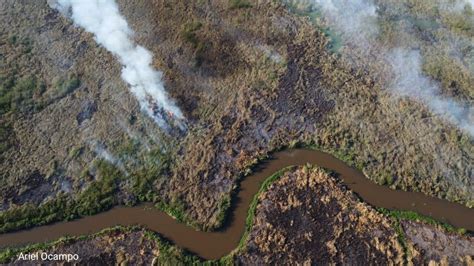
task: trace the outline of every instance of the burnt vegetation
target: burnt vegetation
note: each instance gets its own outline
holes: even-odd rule
[[[201,229],[210,230],[220,226],[236,180],[269,152],[296,143],[304,143],[329,152],[364,171],[371,180],[394,188],[415,190],[472,206],[471,176],[473,147],[468,137],[430,114],[424,107],[405,99],[394,101],[376,77],[370,75],[373,63],[354,65],[341,58],[341,43],[330,29],[318,27],[316,14],[299,12],[297,17],[288,6],[276,1],[251,2],[243,1],[184,1],[173,3],[165,0],[154,3],[136,3],[120,1],[121,11],[137,34],[137,42],[153,51],[155,68],[162,70],[170,96],[176,99],[190,121],[188,134],[182,138],[166,135],[144,116],[120,79],[120,68],[114,58],[94,43],[91,37],[57,15],[43,2],[26,3],[22,12],[11,1],[7,6],[13,18],[1,18],[5,24],[13,23],[25,37],[29,28],[39,29],[50,37],[58,35],[65,37],[48,44],[33,35],[25,44],[17,45],[21,34],[2,33],[2,65],[0,80],[0,144],[2,175],[1,183],[12,195],[1,194],[3,231],[11,230],[99,212],[116,204],[134,204],[141,201],[153,201],[170,214]],[[471,79],[463,67],[449,67],[455,62],[429,49],[425,71],[443,83],[443,89],[459,97],[470,97]],[[42,180],[51,185],[48,196],[58,196],[57,200],[25,200],[17,205],[11,201],[26,189],[17,181],[22,178],[21,168],[55,178]],[[453,31],[468,36],[470,27],[463,15],[459,17],[442,17]],[[91,146],[94,141],[102,141],[116,161],[106,163]],[[419,31],[435,31],[440,28],[427,17],[412,21]],[[396,39],[396,29],[388,22],[383,28],[385,40]],[[48,24],[44,26],[40,17],[29,18],[38,8],[48,14]],[[43,49],[55,64],[50,64],[37,49],[51,46],[56,49]],[[61,192],[61,181],[71,182],[71,190]],[[21,146],[22,154],[15,154],[11,145]],[[66,206],[66,212],[57,212],[61,205]],[[471,51],[465,46],[462,51],[467,54]]]

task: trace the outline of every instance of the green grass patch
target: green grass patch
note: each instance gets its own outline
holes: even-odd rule
[[[248,1],[246,0],[230,0],[229,5],[230,5],[230,9],[235,9],[250,8],[254,6]]]
[[[92,215],[113,207],[116,203],[115,193],[118,189],[118,184],[119,180],[124,178],[119,170],[113,165],[104,160],[97,161],[97,167],[101,178],[99,181],[91,183],[87,189],[82,193],[76,202],[74,209],[76,214],[80,216]]]
[[[116,152],[115,152],[120,159],[127,159],[127,157],[132,157],[139,153],[140,149],[140,144],[139,140],[130,138],[127,138],[125,141],[121,140],[120,141],[121,144],[117,146]]]
[[[189,23],[185,24],[183,29],[181,32],[181,36],[184,41],[191,44],[194,50],[194,64],[197,68],[198,67],[203,63],[204,59],[204,53],[206,49],[206,42],[199,38],[197,31],[203,27],[201,26],[203,26],[201,22],[191,22],[193,23]]]
[[[447,231],[452,233],[463,234],[467,232],[465,228],[457,228],[451,225],[436,220],[430,217],[428,217],[412,211],[395,210],[391,210],[383,208],[377,208],[377,211],[382,214],[391,218],[393,227],[397,234],[397,238],[404,251],[404,258],[406,263],[408,259],[411,256],[406,237],[406,235],[402,227],[401,222],[402,220],[406,220],[418,222],[422,222],[438,227],[440,227]]]
[[[157,197],[154,186],[154,182],[159,178],[165,175],[169,170],[171,163],[171,159],[168,154],[164,153],[161,149],[153,149],[145,154],[140,162],[141,162],[142,166],[139,170],[133,173],[131,177],[132,181],[132,192],[141,202],[148,201],[154,201]]]
[[[403,257],[405,262],[408,262],[408,258],[410,255],[410,250],[409,250],[407,241],[406,237],[405,232],[404,232],[399,219],[397,218],[395,218],[391,221],[393,221],[393,227],[397,234],[397,239],[401,246],[402,246],[403,252]]]
[[[78,146],[80,147],[73,147],[69,152],[69,158],[71,159],[75,159],[79,157],[83,152],[84,151],[84,147],[82,146]]]
[[[71,93],[81,85],[81,82],[77,76],[72,76],[67,79],[59,78],[61,79],[57,80],[55,85],[54,90],[52,93],[52,98],[56,100],[62,98]]]
[[[181,33],[182,38],[187,42],[192,44],[193,48],[197,49],[200,44],[200,42],[196,34],[196,30],[197,31],[202,27],[202,23],[198,22],[194,22],[190,23],[186,23]]]
[[[230,195],[225,197],[224,198],[220,203],[219,206],[219,213],[217,217],[217,228],[222,227],[226,219],[228,212],[229,209],[230,211],[231,203],[231,197]]]
[[[12,229],[25,228],[54,221],[73,219],[83,215],[90,215],[111,207],[114,203],[113,195],[117,188],[117,181],[121,178],[120,171],[113,166],[104,161],[99,161],[96,165],[101,177],[100,183],[93,183],[79,198],[76,202],[70,202],[64,197],[60,197],[55,201],[47,203],[39,208],[32,206],[27,206],[0,214],[0,224],[5,225],[0,228],[0,232],[5,232]],[[228,265],[233,264],[234,256],[244,248],[254,222],[259,196],[264,192],[277,180],[288,171],[295,168],[293,166],[282,169],[265,179],[251,201],[246,219],[245,230],[236,249],[230,254],[218,260],[204,262],[195,256],[191,255],[165,241],[160,247],[164,250],[162,262],[185,263],[213,265]],[[379,208],[379,212],[392,218],[394,222],[393,226],[397,233],[398,239],[405,251],[405,259],[409,251],[407,241],[400,223],[401,219],[421,221],[434,225],[439,225],[451,232],[465,233],[465,229],[459,229],[447,224],[441,223],[431,218],[409,211],[390,210]],[[153,180],[153,173],[159,173],[168,167],[169,159],[167,155],[158,150],[153,150],[148,156],[150,164],[157,165],[156,169],[149,172],[137,180],[135,184],[137,193],[149,191]],[[202,230],[201,226],[186,216],[186,206],[181,200],[175,199],[170,202],[158,201],[155,206],[181,222]],[[231,194],[229,197],[225,197],[219,205],[218,221],[224,221],[227,213],[231,206]],[[316,149],[317,145],[293,142],[291,147],[296,148],[303,147]],[[12,256],[17,251],[11,250],[0,253],[0,259]],[[159,239],[157,234],[149,232],[147,237]],[[335,157],[343,157],[354,162],[354,157],[350,155],[340,156]],[[257,159],[248,167],[256,166],[259,161],[266,157]],[[151,162],[160,160],[165,166],[160,166]],[[149,196],[144,196],[143,200],[149,200]]]
[[[419,222],[423,222],[429,224],[433,226],[438,226],[451,233],[464,234],[468,231],[464,228],[458,228],[451,225],[447,223],[441,222],[430,217],[422,215],[418,213],[412,211],[396,210],[391,210],[383,208],[377,208],[378,211],[390,217],[400,220],[406,220]]]
[[[0,214],[0,233],[4,233],[10,231],[29,228],[35,226],[62,220],[67,220],[71,214],[71,207],[70,202],[66,196],[61,194],[53,200],[46,203],[39,207],[29,204],[24,205],[18,208],[11,209]]]
[[[204,230],[205,228],[201,225],[189,218],[186,214],[186,209],[184,203],[178,199],[175,199],[170,202],[158,201],[155,205],[155,207],[163,211],[180,222],[199,230]]]
[[[157,258],[157,263],[160,265],[200,265],[204,262],[198,257],[189,253],[182,249],[177,247],[169,242],[162,239],[159,235],[155,233],[150,231],[145,231],[145,237],[155,242],[158,246],[161,254]]]
[[[44,89],[42,83],[37,81],[36,77],[32,76],[28,76],[17,80],[13,76],[8,77],[0,79],[0,115],[8,113],[23,113],[35,111],[41,109],[41,105],[39,103],[36,99],[38,95],[42,93]]]

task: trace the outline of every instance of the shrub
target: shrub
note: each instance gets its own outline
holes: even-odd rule
[[[200,29],[202,27],[202,23],[198,22],[193,22],[185,25],[183,30],[181,33],[182,38],[187,42],[191,43],[195,49],[199,46],[199,39],[197,38],[196,31]]]
[[[55,90],[53,94],[53,98],[58,99],[62,98],[68,94],[72,92],[79,87],[81,83],[79,79],[76,77],[72,77],[68,80],[59,79],[57,82]]]
[[[35,77],[31,76],[27,76],[17,81],[12,77],[7,78],[3,80],[0,85],[0,115],[11,112],[23,112],[35,110],[35,102],[33,96],[41,89],[38,85]]]
[[[181,33],[182,38],[187,42],[191,44],[194,49],[194,54],[195,66],[200,66],[202,63],[204,59],[204,53],[206,46],[206,44],[197,37],[196,31],[200,29],[202,27],[202,23],[198,22],[192,22],[194,23],[190,23],[186,24],[182,32]]]
[[[97,169],[101,179],[91,184],[80,196],[77,202],[76,210],[78,215],[82,216],[87,215],[91,215],[110,208],[115,204],[116,200],[114,195],[117,191],[118,187],[117,181],[122,178],[121,172],[115,166],[104,160],[99,160],[96,164]]]
[[[10,140],[13,134],[11,127],[9,123],[5,123],[4,121],[0,121],[0,154],[1,154],[6,151],[10,148]]]
[[[249,2],[245,0],[231,0],[230,3],[230,8],[233,9],[250,8],[252,7],[252,4]]]
[[[75,147],[70,150],[69,154],[69,158],[71,159],[75,159],[81,155],[84,150],[84,147],[80,146],[81,147]]]

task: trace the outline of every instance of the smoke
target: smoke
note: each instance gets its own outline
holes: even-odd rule
[[[447,97],[443,97],[440,93],[440,88],[434,81],[423,75],[421,65],[422,59],[419,51],[411,50],[404,50],[399,48],[393,50],[387,57],[392,66],[395,78],[392,82],[392,88],[398,95],[410,97],[427,105],[433,113],[444,117],[463,130],[474,136],[474,110],[466,103],[461,103]]]
[[[168,96],[165,90],[162,80],[162,73],[157,71],[152,68],[152,54],[142,46],[136,45],[132,39],[133,32],[128,25],[125,19],[121,16],[117,5],[114,0],[58,0],[52,6],[64,14],[68,14],[76,24],[94,35],[96,41],[117,57],[123,66],[121,76],[129,85],[131,91],[137,99],[140,104],[142,110],[155,120],[160,127],[167,129],[169,128],[169,123],[173,123],[182,129],[185,129],[184,120],[184,116],[180,110]]]
[[[111,154],[107,149],[104,144],[101,143],[96,141],[91,141],[90,144],[95,154],[100,158],[117,167],[121,170],[121,172],[125,174],[125,175],[129,175],[125,168],[121,160],[120,160]]]
[[[422,103],[428,107],[434,113],[444,118],[474,137],[474,111],[468,103],[463,103],[442,95],[439,84],[423,74],[422,67],[422,58],[419,50],[397,47],[392,49],[386,48],[382,48],[377,45],[378,22],[377,6],[369,0],[310,0],[314,7],[320,10],[326,22],[330,28],[335,30],[342,36],[344,43],[354,45],[363,50],[375,60],[382,61],[388,61],[391,67],[393,78],[387,86],[397,96],[409,97]]]
[[[378,28],[376,24],[377,19],[376,8],[370,1],[362,0],[312,0],[313,4],[321,10],[326,20],[333,26],[332,28],[343,35],[346,40],[364,42],[375,36],[378,32]]]

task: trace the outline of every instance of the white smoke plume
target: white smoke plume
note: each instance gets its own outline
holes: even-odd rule
[[[399,95],[413,98],[423,103],[429,107],[433,113],[437,114],[444,117],[474,137],[474,109],[466,103],[461,103],[447,97],[443,97],[440,93],[440,89],[437,83],[422,74],[422,69],[421,65],[422,59],[419,51],[412,50],[394,49],[387,57],[392,65],[395,78],[392,82],[392,87]]]
[[[376,7],[370,1],[364,0],[311,0],[313,5],[320,8],[326,19],[333,27],[333,29],[343,34],[346,40],[357,41],[366,41],[378,33],[378,28],[376,25],[377,16],[376,11]]]
[[[394,78],[389,86],[392,92],[396,95],[409,97],[426,105],[434,113],[446,119],[474,137],[474,109],[467,103],[462,103],[441,94],[440,85],[423,74],[422,67],[422,58],[419,51],[410,49],[396,48],[388,50],[375,47],[376,43],[376,36],[378,32],[377,17],[377,8],[375,4],[369,0],[309,0],[316,8],[319,8],[329,27],[339,32],[343,38],[345,43],[349,43],[357,45],[370,53],[374,60],[387,60],[391,65]],[[307,2],[307,0],[298,0],[302,2]]]
[[[160,127],[165,128],[169,127],[168,123],[174,123],[184,130],[184,116],[180,110],[168,96],[165,90],[162,80],[162,73],[157,71],[152,68],[152,54],[142,46],[136,45],[132,39],[133,32],[128,25],[127,21],[121,16],[117,5],[114,0],[57,0],[52,6],[65,14],[69,14],[75,24],[83,28],[94,35],[96,41],[117,57],[123,66],[122,71],[122,77],[129,85],[131,91],[140,103],[141,109],[156,121]]]
[[[129,175],[124,166],[121,160],[118,159],[110,153],[102,143],[95,141],[91,141],[90,144],[95,154],[100,158],[117,167],[121,170],[121,172],[125,174],[125,175]]]

